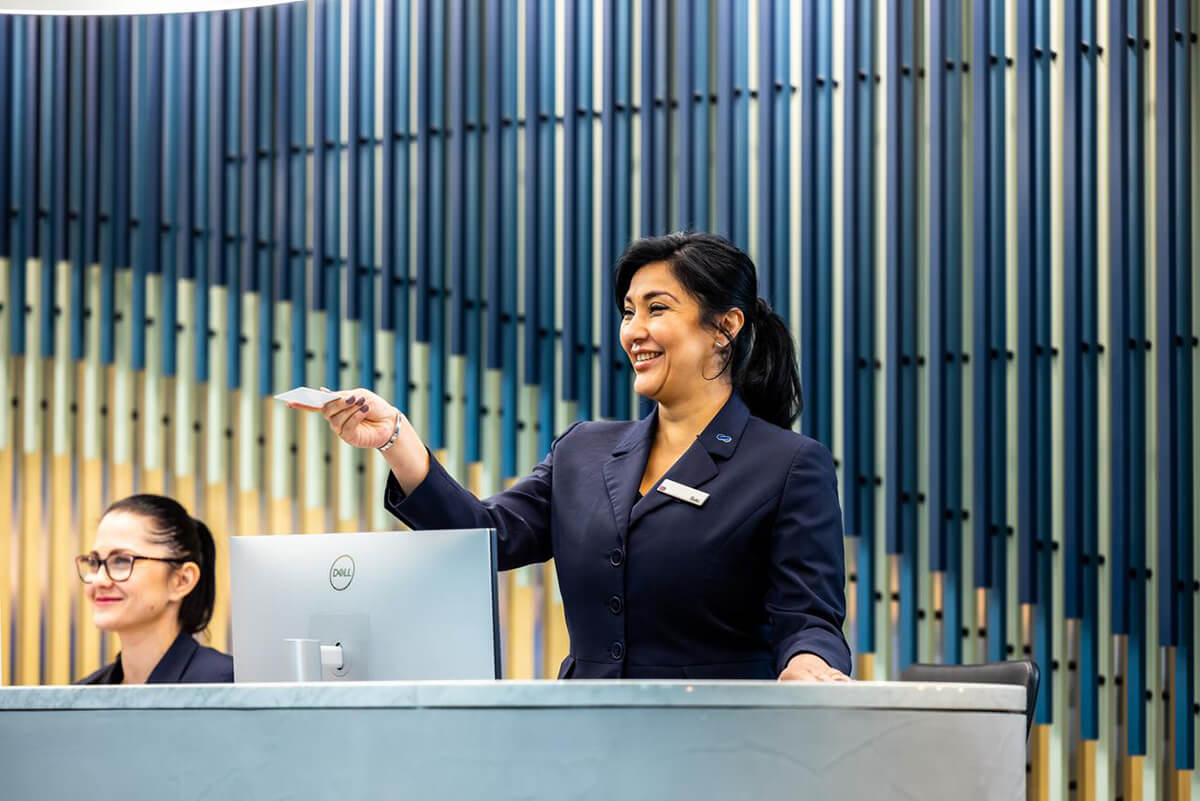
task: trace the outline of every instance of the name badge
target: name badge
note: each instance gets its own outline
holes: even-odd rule
[[[687,486],[669,479],[664,479],[657,488],[658,491],[671,497],[701,507],[709,498],[709,494]]]

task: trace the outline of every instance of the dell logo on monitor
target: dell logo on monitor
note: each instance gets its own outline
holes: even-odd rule
[[[355,564],[353,558],[347,554],[343,554],[335,559],[330,568],[330,583],[333,589],[340,591],[345,589],[349,586],[353,579],[355,570]]]

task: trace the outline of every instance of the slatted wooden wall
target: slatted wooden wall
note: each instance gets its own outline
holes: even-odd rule
[[[382,460],[336,445],[320,421],[281,409],[269,396],[296,384],[373,387],[405,409],[454,474],[485,495],[529,469],[573,419],[640,415],[619,345],[608,269],[631,237],[689,227],[717,231],[749,250],[760,267],[760,291],[793,324],[807,401],[799,429],[830,445],[839,466],[847,535],[851,636],[859,678],[890,678],[911,661],[974,662],[1032,655],[1044,682],[1031,747],[1031,798],[1200,798],[1196,759],[1197,326],[1200,211],[1200,0],[672,0],[313,0],[264,10],[135,18],[0,17],[0,631],[4,682],[70,682],[113,656],[113,643],[92,628],[68,560],[89,545],[102,506],[135,490],[170,492],[217,531],[224,566],[230,534],[384,529]],[[502,582],[507,676],[550,676],[568,647],[552,565],[516,570]],[[228,575],[221,572],[212,643],[228,647]]]

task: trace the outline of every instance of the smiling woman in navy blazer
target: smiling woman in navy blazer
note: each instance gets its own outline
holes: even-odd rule
[[[380,448],[391,469],[384,499],[388,510],[415,529],[491,527],[497,529],[502,570],[555,558],[571,644],[559,678],[767,678],[845,681],[851,655],[842,631],[845,604],[842,524],[833,461],[824,445],[790,430],[801,409],[801,397],[793,341],[785,323],[757,294],[756,269],[747,255],[723,239],[706,234],[683,233],[632,242],[614,270],[614,298],[621,313],[621,343],[635,370],[634,390],[657,404],[640,422],[578,422],[558,438],[544,461],[511,488],[480,502],[434,461],[403,413],[365,389],[343,392],[321,410],[336,433],[353,446]]]
[[[93,622],[100,630],[116,634],[122,647],[114,662],[83,679],[80,684],[119,684],[233,682],[232,657],[199,644],[193,636],[205,629],[211,617],[215,595],[215,544],[211,533],[204,523],[190,516],[181,504],[164,496],[144,494],[125,498],[111,505],[100,520],[92,551],[76,558],[76,568],[93,608]]]

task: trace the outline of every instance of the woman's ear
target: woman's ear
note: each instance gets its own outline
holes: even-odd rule
[[[200,576],[200,569],[197,563],[189,561],[177,567],[171,574],[169,581],[169,599],[173,601],[179,601],[186,597],[198,583]]]
[[[723,336],[718,339],[718,347],[722,348],[727,347],[736,339],[745,322],[745,316],[741,309],[734,307],[725,312],[719,320],[720,329],[727,337]]]

